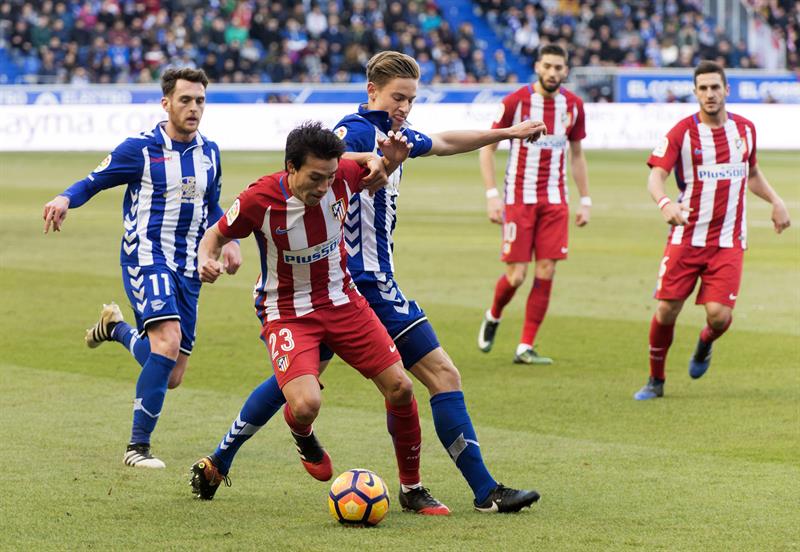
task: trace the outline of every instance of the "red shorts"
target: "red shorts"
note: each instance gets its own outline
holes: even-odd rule
[[[567,259],[569,208],[566,204],[538,204],[517,204],[505,206],[501,260],[506,263],[517,262],[529,263],[535,254],[535,259],[549,259],[560,260]]]
[[[701,284],[696,300],[696,304],[704,304],[710,302],[716,302],[734,308],[739,291],[743,261],[743,250],[739,248],[697,247],[668,244],[661,262],[655,295],[656,300],[684,300],[693,292],[697,279],[700,278]]]
[[[320,353],[319,348],[323,342],[348,364],[354,367],[366,378],[371,379],[401,359],[395,345],[386,330],[363,297],[358,294],[351,303],[313,311],[305,316],[274,320],[263,326],[261,336],[268,347],[276,378],[281,388],[292,379],[308,374],[319,376]]]

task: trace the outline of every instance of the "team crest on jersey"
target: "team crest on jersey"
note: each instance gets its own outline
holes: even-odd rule
[[[275,362],[275,366],[279,372],[285,373],[289,366],[289,359],[288,355],[284,355],[277,358]]]
[[[663,137],[661,143],[652,151],[652,155],[656,157],[663,157],[666,153],[669,145],[669,141],[667,137]]]
[[[347,133],[347,129],[345,126],[341,126],[337,128],[336,128],[334,132],[336,135],[340,140],[344,140],[345,137]]]
[[[195,176],[188,176],[181,179],[181,198],[182,202],[192,202],[201,195],[200,191],[197,188]]]
[[[736,152],[738,155],[743,156],[746,152],[746,150],[743,138],[740,136],[736,138],[735,142],[735,146]]]
[[[340,223],[344,221],[347,211],[345,202],[344,198],[341,198],[331,205],[331,210],[334,217],[338,219]]]
[[[99,164],[94,170],[93,172],[96,173],[100,172],[109,166],[112,160],[112,154],[108,154]]]
[[[232,225],[238,216],[240,209],[240,202],[238,198],[237,198],[229,209],[226,214],[226,221],[229,227]]]
[[[568,111],[566,111],[562,116],[562,121],[563,125],[565,128],[569,127],[572,121],[572,112]]]

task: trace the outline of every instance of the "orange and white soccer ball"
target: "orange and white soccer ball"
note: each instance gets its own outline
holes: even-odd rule
[[[372,471],[364,469],[351,469],[338,476],[334,481],[329,492],[328,503],[331,516],[342,524],[358,526],[376,526],[388,513],[390,501],[388,489],[384,481]]]

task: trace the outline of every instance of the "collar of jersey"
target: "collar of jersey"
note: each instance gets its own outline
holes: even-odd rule
[[[153,132],[157,144],[168,147],[166,148],[174,151],[172,140],[165,132],[164,127],[167,121],[160,121],[157,125]],[[186,148],[183,153],[184,153],[195,146],[201,146],[204,144],[204,140],[198,131],[192,141]]]
[[[380,110],[371,110],[367,109],[366,104],[359,104],[358,114],[380,129],[384,134],[388,133],[392,126],[392,122],[388,112]],[[401,126],[401,130],[408,128],[407,122]]]

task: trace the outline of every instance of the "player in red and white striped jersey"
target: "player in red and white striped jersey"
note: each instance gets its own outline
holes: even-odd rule
[[[760,171],[756,159],[756,129],[751,121],[726,111],[725,100],[729,90],[724,70],[714,62],[702,61],[694,71],[695,94],[701,107],[699,112],[682,120],[668,132],[662,143],[654,150],[648,160],[651,171],[648,181],[648,188],[665,221],[672,226],[660,267],[655,295],[658,305],[650,327],[650,377],[647,384],[633,396],[639,401],[663,396],[666,356],[672,342],[675,322],[685,301],[695,288],[698,277],[701,283],[696,302],[705,306],[707,324],[700,334],[696,349],[689,363],[690,377],[697,379],[705,373],[710,364],[712,343],[730,327],[741,278],[743,252],[746,247],[746,187],[773,206],[772,219],[776,232],[780,233],[790,225],[789,215],[783,202]],[[665,181],[673,167],[680,192],[678,200],[674,203],[665,192]]]
[[[494,155],[498,144],[486,146],[480,150],[480,165],[486,191],[488,217],[492,222],[503,225],[503,239],[501,260],[507,264],[506,272],[496,282],[492,306],[485,314],[478,336],[478,345],[483,352],[490,352],[503,310],[525,279],[528,266],[534,256],[536,260],[534,281],[527,299],[525,321],[514,359],[515,364],[551,364],[552,359],[537,355],[533,347],[538,330],[544,318],[548,306],[556,262],[567,258],[569,209],[566,182],[568,149],[571,171],[581,197],[576,217],[576,226],[583,227],[589,222],[591,202],[588,189],[587,166],[580,141],[586,136],[583,103],[581,99],[561,86],[568,74],[567,53],[559,45],[546,45],[540,49],[535,68],[538,80],[505,97],[493,128],[505,128],[526,120],[543,120],[549,133],[535,142],[512,139],[505,177],[504,201],[500,199],[496,186]]]
[[[408,157],[409,149],[405,136],[392,133],[380,143],[383,158],[367,153],[346,155],[360,157],[366,168],[349,159],[341,159],[346,146],[333,132],[316,123],[307,123],[293,130],[287,138],[285,171],[262,177],[240,195],[222,219],[207,231],[199,247],[200,275],[203,282],[213,282],[222,274],[222,266],[217,260],[224,244],[254,234],[260,252],[261,274],[255,288],[255,307],[262,324],[261,338],[267,344],[276,379],[286,401],[284,416],[292,431],[305,469],[318,480],[329,480],[332,475],[332,462],[313,434],[312,425],[320,409],[320,344],[324,344],[375,384],[386,398],[388,424],[396,452],[402,485],[421,489],[418,512],[447,515],[450,510],[421,487],[419,468],[421,437],[416,401],[397,348],[366,300],[359,294],[346,269],[346,253],[343,241],[343,224],[351,196],[360,192],[365,182],[373,182],[369,189],[373,191],[378,173],[383,170],[381,185],[387,184],[389,175]],[[222,444],[217,453],[194,464],[192,484],[200,498],[211,498],[233,460],[218,457],[224,452]],[[227,438],[231,445],[249,424],[246,404]],[[255,429],[247,429],[252,435],[275,411],[263,413],[261,424],[252,424]],[[274,391],[269,402],[281,402],[280,392]]]

